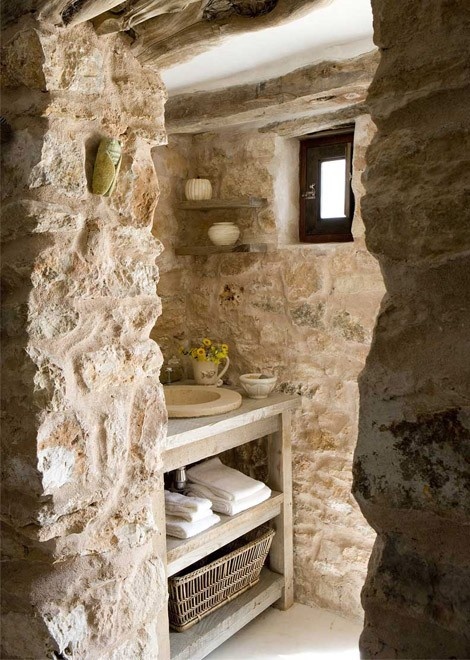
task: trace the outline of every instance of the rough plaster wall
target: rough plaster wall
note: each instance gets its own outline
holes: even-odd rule
[[[379,257],[388,293],[377,324],[373,344],[361,382],[360,432],[355,459],[354,493],[364,513],[378,534],[363,595],[366,618],[361,644],[364,658],[470,658],[470,407],[470,203],[470,169],[469,8],[466,0],[407,1],[400,3],[374,0],[375,40],[381,48],[381,62],[368,99],[378,132],[367,154],[366,195],[363,206],[369,249]]]
[[[150,152],[152,146],[164,143],[163,112],[165,93],[157,73],[141,68],[120,38],[99,38],[86,26],[66,31],[46,27],[26,18],[4,31],[2,56],[3,110],[15,134],[3,151],[2,290],[4,308],[2,332],[3,376],[3,471],[2,658],[97,658],[102,659],[157,658],[156,624],[165,596],[162,562],[152,553],[152,538],[156,530],[150,501],[160,463],[159,448],[165,433],[166,413],[158,380],[162,353],[148,335],[161,309],[156,292],[157,271],[155,260],[162,247],[149,231],[159,191]],[[117,189],[111,199],[91,195],[89,188],[96,147],[104,135],[122,140],[124,156]]]
[[[187,137],[172,136],[167,146],[159,147],[153,150],[153,158],[160,189],[158,212],[155,216],[152,232],[163,242],[164,250],[157,261],[160,273],[159,292],[162,303],[162,313],[151,335],[160,345],[164,358],[168,359],[178,354],[178,348],[185,337],[187,324],[185,311],[188,274],[191,270],[192,258],[176,256],[174,250],[181,241],[180,234],[181,216],[176,205],[184,198],[184,182],[190,176],[191,158],[191,139]]]
[[[352,453],[356,441],[358,404],[357,377],[364,364],[383,288],[378,265],[365,249],[359,207],[354,221],[355,243],[339,245],[289,246],[267,255],[216,255],[209,258],[175,257],[171,249],[176,242],[187,244],[203,240],[207,226],[216,219],[234,219],[236,211],[184,215],[174,207],[182,197],[184,179],[189,175],[209,176],[214,186],[214,196],[231,197],[254,195],[268,197],[269,203],[256,219],[246,210],[236,216],[246,236],[262,237],[272,242],[292,241],[298,217],[298,143],[268,134],[224,134],[171,138],[169,146],[154,152],[163,194],[159,208],[169,215],[166,230],[156,229],[166,247],[166,261],[158,260],[162,270],[161,287],[166,294],[162,313],[153,334],[169,358],[183,339],[196,339],[205,335],[229,342],[233,366],[228,374],[235,385],[240,373],[258,370],[277,373],[281,390],[302,395],[302,409],[294,418],[294,483],[296,600],[309,604],[317,604],[349,616],[362,616],[359,595],[374,537],[350,495]],[[354,186],[357,202],[362,194],[360,175],[364,166],[364,152],[372,137],[373,127],[367,116],[357,120]],[[263,458],[261,445],[245,455],[251,467]]]

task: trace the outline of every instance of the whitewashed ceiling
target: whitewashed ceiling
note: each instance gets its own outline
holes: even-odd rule
[[[375,49],[372,39],[372,13],[370,0],[332,0],[329,4],[317,7],[304,17],[278,26],[254,32],[227,37],[224,42],[184,63],[163,70],[162,75],[170,95],[194,91],[218,89],[232,85],[257,82],[281,75],[300,67],[324,60],[344,60]]]

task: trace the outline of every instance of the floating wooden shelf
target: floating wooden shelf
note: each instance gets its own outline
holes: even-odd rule
[[[270,251],[275,247],[265,243],[246,243],[233,246],[217,246],[213,245],[199,246],[180,246],[175,249],[175,254],[181,256],[204,256],[222,253],[265,253]]]
[[[167,537],[167,575],[171,576],[237,538],[280,514],[283,501],[283,493],[273,492],[268,500],[234,516],[227,516],[220,513],[221,522],[208,530],[192,538],[183,540]]]
[[[171,660],[199,660],[216,648],[281,597],[284,586],[284,577],[265,568],[261,572],[260,580],[257,585],[253,587],[240,596],[209,615],[185,632],[180,633],[170,632]]]
[[[232,208],[260,208],[268,202],[265,198],[249,197],[250,198],[228,199],[215,199],[196,201],[181,201],[178,207],[183,210],[206,210]]]

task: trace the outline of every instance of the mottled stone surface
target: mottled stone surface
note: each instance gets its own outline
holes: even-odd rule
[[[304,603],[320,605],[348,616],[361,617],[359,596],[375,534],[362,517],[350,493],[352,456],[357,430],[358,396],[357,377],[364,364],[384,286],[376,262],[365,249],[359,203],[353,225],[355,240],[352,244],[304,246],[296,245],[298,221],[298,141],[282,139],[273,134],[225,133],[189,137],[172,136],[168,146],[153,151],[162,195],[154,230],[167,248],[159,259],[163,312],[153,332],[167,359],[176,353],[181,342],[207,336],[229,343],[232,365],[229,371],[230,383],[238,384],[238,374],[253,371],[274,372],[278,377],[278,389],[302,396],[302,409],[295,415],[293,428],[294,460],[295,563],[296,599]],[[217,220],[237,220],[245,239],[265,240],[281,248],[273,253],[213,255],[209,258],[175,257],[172,247],[179,243],[207,242],[205,234],[210,223]],[[216,211],[208,213],[185,213],[175,207],[183,197],[184,179],[194,175],[207,176],[213,184],[215,197],[259,196],[268,198],[268,205],[257,214],[250,211]],[[358,203],[362,193],[361,175],[365,149],[372,139],[373,127],[366,115],[357,121],[353,185]],[[264,457],[262,443],[242,452],[242,458],[250,470],[261,470]]]
[[[432,3],[409,0],[400,4],[374,0],[375,41],[382,50],[379,68],[368,99],[378,132],[367,154],[363,211],[369,249],[378,256],[388,292],[376,327],[372,349],[360,381],[361,398],[359,439],[354,462],[354,494],[366,517],[378,533],[362,598],[366,616],[361,645],[364,658],[470,658],[470,563],[468,550],[470,534],[470,339],[470,225],[468,152],[470,147],[469,114],[469,17],[468,2],[439,0]]]
[[[161,309],[156,290],[158,271],[155,262],[162,248],[151,232],[152,217],[159,195],[150,150],[164,141],[163,108],[165,93],[157,73],[142,69],[119,36],[98,39],[89,25],[65,31],[48,28],[27,18],[8,27],[3,36],[2,70],[4,112],[14,131],[13,140],[3,148],[2,299],[4,308],[2,331],[3,384],[2,391],[2,521],[2,658],[157,658],[156,625],[166,594],[161,558],[153,556],[152,541],[156,528],[151,502],[160,466],[160,448],[165,431],[166,415],[159,379],[161,352],[148,335]],[[110,199],[90,194],[90,182],[97,145],[104,135],[121,139],[124,157],[116,191]]]

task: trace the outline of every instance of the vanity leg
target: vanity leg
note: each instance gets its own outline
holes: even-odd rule
[[[162,561],[166,578],[166,552],[167,554],[166,541],[165,506],[163,480],[163,476],[161,476],[161,483],[153,496],[153,510],[157,528],[157,532],[153,541],[153,554]],[[165,602],[162,609],[158,614],[157,626],[158,644],[158,660],[170,660],[170,648],[169,627],[168,610],[167,606],[168,594],[167,588],[165,588]]]
[[[285,496],[281,514],[273,520],[276,533],[273,539],[269,557],[271,570],[284,576],[284,587],[282,596],[275,606],[283,610],[287,609],[293,605],[293,524],[292,501],[292,463],[291,440],[291,411],[285,411],[280,416],[279,430],[268,437],[268,484],[271,489],[282,492]]]

